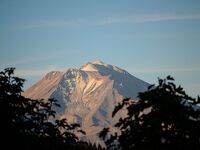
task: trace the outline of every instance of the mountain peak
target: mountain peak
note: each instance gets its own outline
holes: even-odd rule
[[[85,71],[98,71],[96,67],[91,63],[88,63],[84,65],[80,68],[80,70]]]
[[[92,64],[105,65],[105,63],[99,60],[96,60],[92,62],[90,63]]]
[[[55,71],[50,72],[41,80],[24,92],[23,95],[28,98],[37,99],[45,99],[52,98],[56,99],[58,104],[61,106],[55,110],[59,114],[58,117],[67,118],[68,121],[73,123],[75,122],[79,123],[88,134],[87,135],[86,139],[94,142],[98,141],[98,132],[105,127],[113,126],[119,118],[112,118],[112,112],[116,103],[120,102],[123,98],[130,97],[133,99],[137,99],[138,92],[145,91],[149,85],[149,84],[133,76],[126,71],[113,65],[107,64],[101,61],[97,60],[98,61],[89,62],[81,67],[80,69],[70,68],[63,72]],[[126,112],[120,112],[120,117],[126,115]]]
[[[127,74],[128,73],[124,70],[118,67],[108,64],[105,63],[99,60],[95,60],[97,61],[89,62],[81,67],[80,70],[85,71],[94,72],[98,72],[102,75],[107,75],[115,73],[115,72]]]
[[[108,65],[103,62],[99,60],[94,60],[96,61],[89,62],[81,67],[80,70],[87,71],[98,71],[97,67],[95,66],[99,65],[103,66],[107,66]]]

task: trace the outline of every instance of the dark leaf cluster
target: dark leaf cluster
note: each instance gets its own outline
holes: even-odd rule
[[[126,117],[119,119],[115,126],[119,129],[121,133],[109,134],[107,129],[103,130],[100,135],[104,140],[107,146],[107,149],[119,149],[126,150],[130,149],[139,150],[166,150],[173,149],[190,150],[188,149],[198,150],[200,147],[200,98],[195,99],[187,95],[181,86],[177,86],[174,84],[174,80],[170,75],[165,79],[158,79],[158,86],[151,85],[146,92],[139,93],[139,100],[135,100],[125,99],[120,103],[116,106],[113,112],[114,117],[122,108],[126,107],[128,113]]]
[[[1,124],[0,131],[1,147],[6,149],[10,149],[14,147],[16,149],[41,149],[43,148],[49,150],[83,149],[83,150],[90,149],[102,149],[101,146],[97,146],[86,142],[81,142],[78,138],[75,133],[79,133],[86,134],[82,129],[81,131],[80,125],[76,123],[72,124],[69,124],[66,119],[57,119],[56,112],[52,109],[55,107],[59,107],[59,106],[54,99],[44,100],[35,100],[26,98],[21,95],[22,91],[22,87],[25,80],[14,76],[14,68],[8,68],[0,72],[0,114]]]

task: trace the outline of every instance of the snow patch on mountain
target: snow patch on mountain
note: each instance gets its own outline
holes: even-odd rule
[[[139,92],[146,91],[149,84],[133,76],[126,71],[118,67],[111,65],[106,64],[101,61],[94,61],[83,65],[80,69],[70,68],[63,72],[57,71],[53,71],[48,73],[43,79],[39,81],[23,93],[23,95],[29,98],[36,99],[44,99],[53,98],[57,99],[61,107],[56,109],[56,110],[62,118],[67,118],[68,121],[73,122],[77,122],[81,124],[83,129],[88,133],[86,138],[92,141],[98,140],[97,133],[104,127],[113,126],[117,121],[120,117],[112,118],[111,115],[113,110],[116,104],[124,98],[131,97],[132,99],[136,99]],[[126,115],[126,112],[121,112],[120,116]]]

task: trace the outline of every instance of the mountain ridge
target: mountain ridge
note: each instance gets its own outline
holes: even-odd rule
[[[70,68],[65,71],[52,71],[48,73],[39,81],[23,93],[24,96],[29,98],[36,99],[44,99],[53,98],[57,99],[61,107],[55,110],[59,113],[59,117],[64,118],[71,122],[76,122],[80,123],[83,129],[89,134],[86,138],[90,140],[98,140],[97,133],[99,131],[104,127],[113,126],[120,117],[112,118],[111,114],[116,104],[125,98],[130,97],[136,100],[138,92],[142,92],[146,90],[149,84],[133,76],[126,71],[118,67],[112,65],[106,64],[101,61],[94,61],[86,64],[82,66],[78,69],[74,68]],[[120,116],[126,115],[125,112],[121,112]]]

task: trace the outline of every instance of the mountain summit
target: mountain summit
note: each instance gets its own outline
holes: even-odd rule
[[[93,141],[96,139],[96,133],[104,127],[109,126],[113,126],[118,118],[112,118],[111,115],[114,108],[117,103],[123,99],[129,97],[136,99],[138,92],[146,91],[149,84],[133,76],[126,71],[115,66],[107,64],[101,61],[94,61],[88,63],[84,65],[79,69],[71,68],[63,72],[59,71],[52,71],[46,74],[43,79],[39,81],[23,93],[24,96],[29,98],[36,99],[42,99],[55,98],[61,106],[57,111],[61,117],[67,118],[68,121],[73,122],[77,122],[81,124],[83,129],[87,132],[87,138]],[[123,111],[121,115],[126,115]]]

